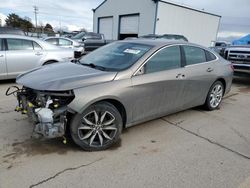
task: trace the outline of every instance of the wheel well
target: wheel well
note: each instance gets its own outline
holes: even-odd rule
[[[45,65],[58,62],[57,60],[49,60],[45,62],[42,64]]]
[[[123,122],[123,126],[125,127],[127,120],[127,116],[125,108],[123,104],[117,100],[113,99],[104,99],[106,100],[98,101],[98,103],[101,102],[108,102],[115,106],[121,115],[122,117]]]
[[[224,91],[223,95],[224,95],[226,88],[226,82],[223,78],[219,78],[218,80],[217,78],[217,81],[221,81],[223,85],[224,89]]]

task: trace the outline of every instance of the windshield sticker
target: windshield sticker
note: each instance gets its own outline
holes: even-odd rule
[[[124,53],[137,54],[138,54],[142,51],[141,50],[131,49],[128,49],[124,50]]]

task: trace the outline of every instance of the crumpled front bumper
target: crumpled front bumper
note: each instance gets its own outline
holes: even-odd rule
[[[67,116],[68,112],[67,104],[72,101],[74,97],[72,93],[53,92],[49,93],[37,91],[23,87],[25,88],[19,89],[15,92],[17,99],[18,103],[15,109],[15,111],[21,112],[23,114],[27,114],[30,120],[34,125],[34,133],[38,134],[46,138],[51,138],[62,137],[65,133],[67,122]]]

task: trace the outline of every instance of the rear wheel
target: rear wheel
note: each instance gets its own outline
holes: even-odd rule
[[[224,92],[224,86],[221,81],[216,81],[211,87],[207,96],[205,106],[208,110],[214,110],[218,108],[220,106]]]
[[[111,104],[107,102],[102,102],[90,106],[81,114],[77,114],[73,119],[70,125],[70,130],[72,138],[76,144],[85,150],[90,151],[94,151],[103,150],[108,148],[118,141],[122,130],[122,118],[120,114],[116,108]]]

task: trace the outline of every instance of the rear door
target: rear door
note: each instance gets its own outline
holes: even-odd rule
[[[183,45],[182,48],[185,59],[186,64],[184,68],[185,81],[184,88],[182,96],[183,100],[183,109],[186,109],[194,106],[201,105],[205,100],[210,87],[215,80],[216,77],[214,69],[215,65],[213,60],[209,61],[206,53],[207,51],[201,48],[195,46]]]
[[[133,108],[133,118],[135,122],[152,119],[153,118],[170,113],[178,111],[182,104],[181,99],[183,87],[183,80],[186,79],[182,77],[182,73],[183,69],[181,66],[181,54],[179,46],[173,46],[169,47],[165,47],[152,56],[140,70],[144,74],[137,74],[132,77],[133,93],[134,93],[133,97],[134,101]]]
[[[0,37],[0,79],[6,79],[7,77],[7,73],[6,60],[5,47],[4,43],[4,39],[1,39]]]
[[[34,68],[40,65],[40,62],[43,57],[44,53],[43,50],[40,45],[35,42],[31,40],[23,39],[12,38],[8,38],[7,41],[6,61],[7,65],[8,73],[8,78],[14,78],[18,75],[29,70]]]

